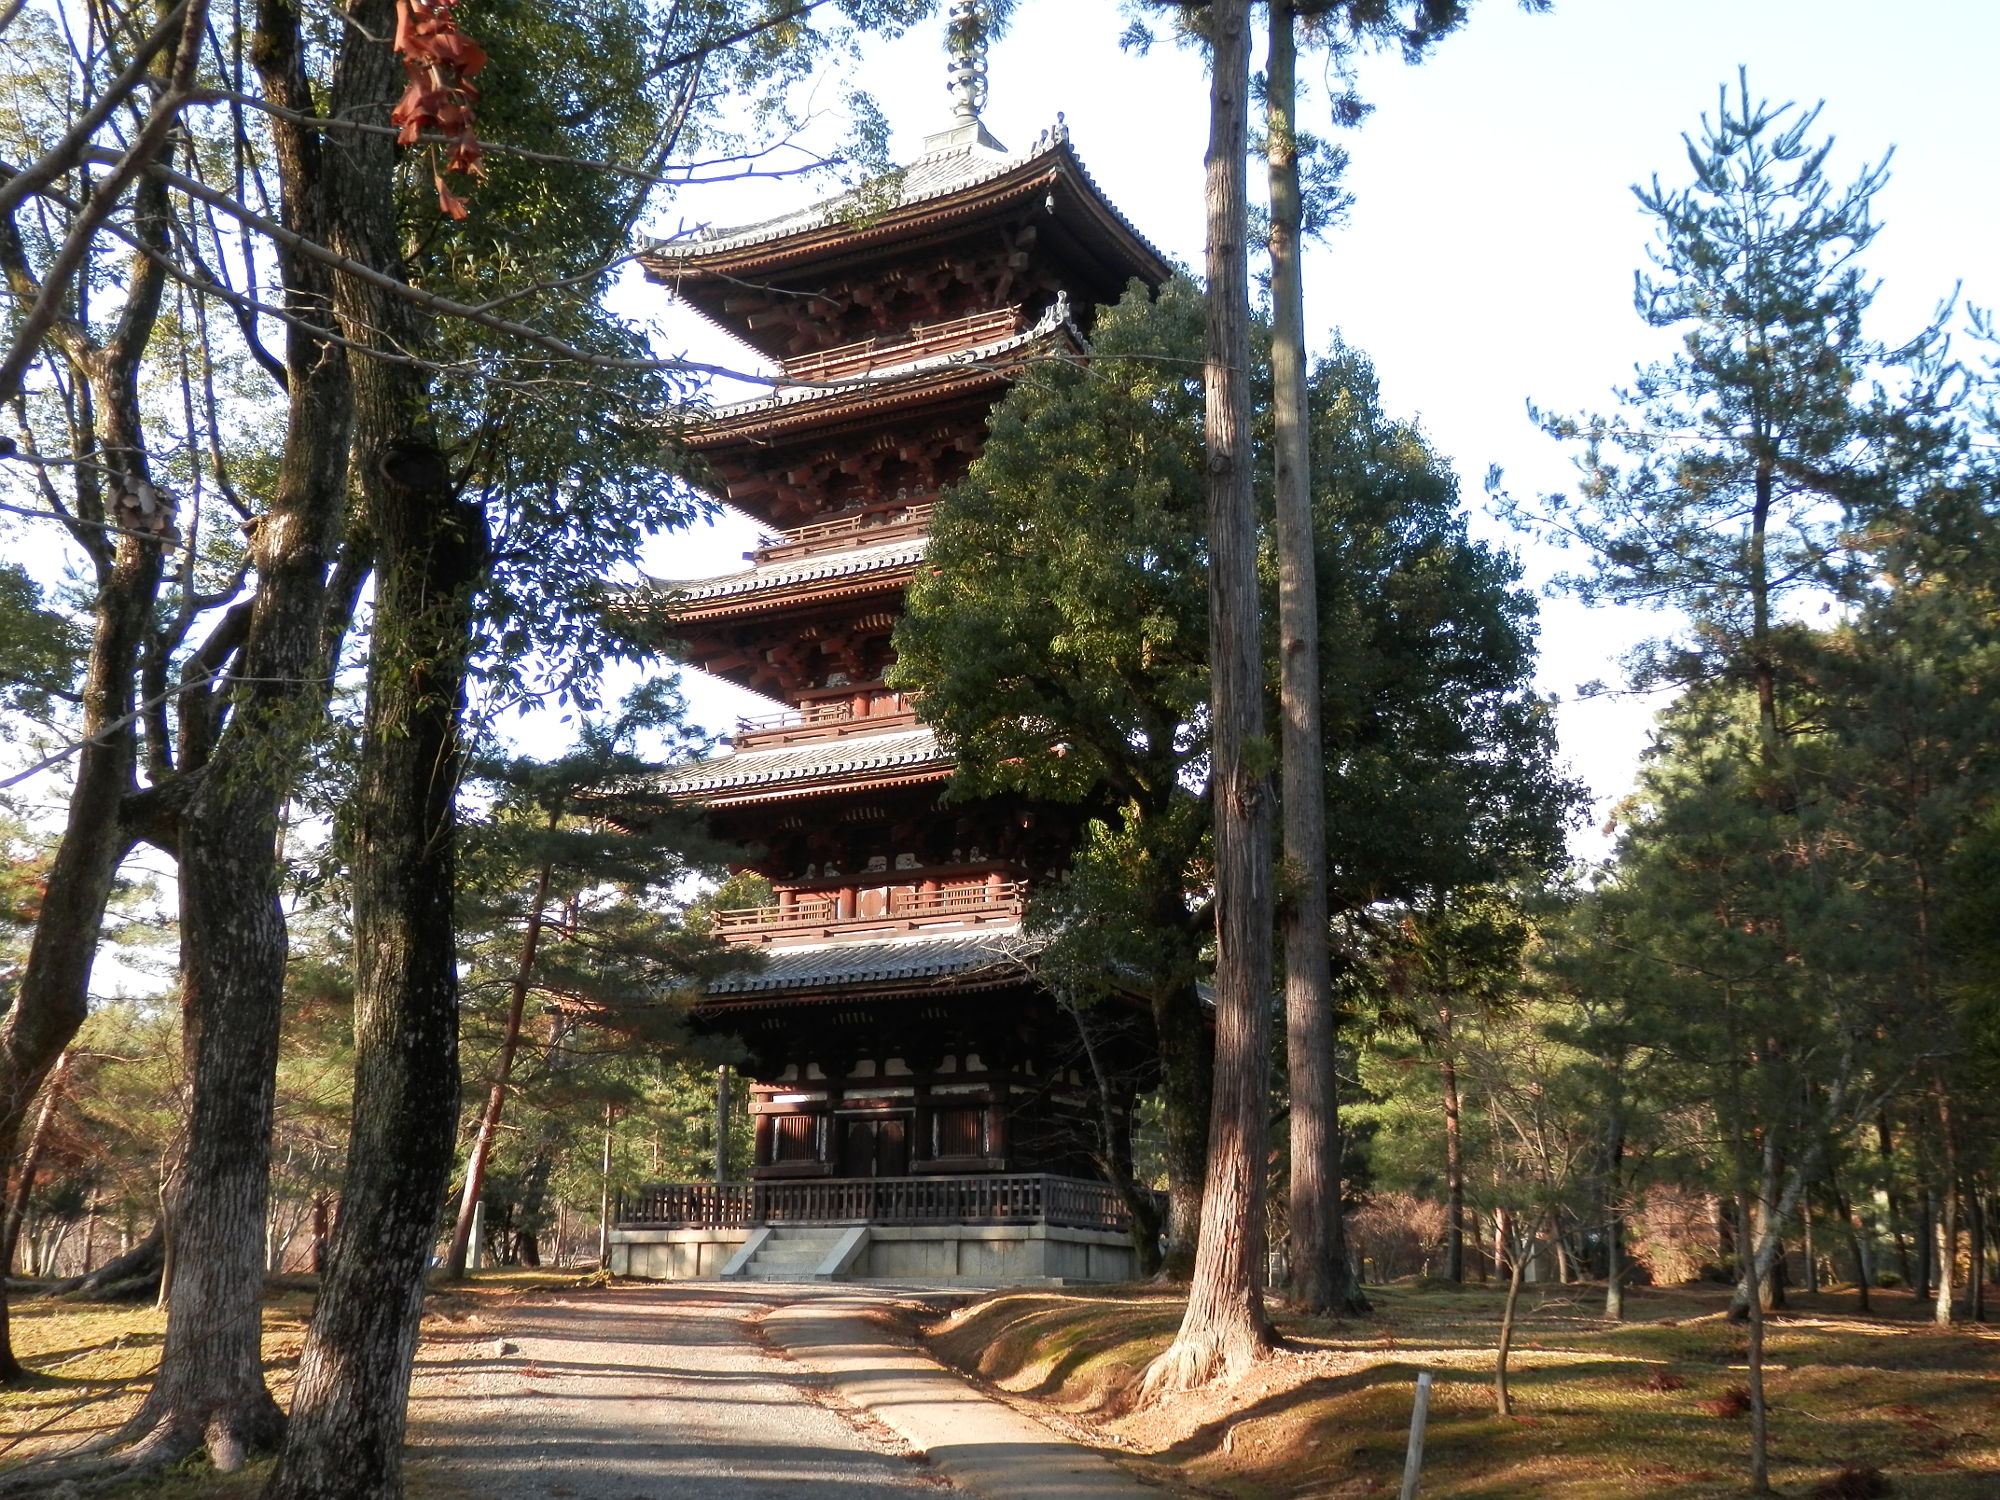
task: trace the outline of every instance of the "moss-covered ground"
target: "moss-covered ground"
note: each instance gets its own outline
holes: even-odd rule
[[[1712,1287],[1636,1292],[1620,1325],[1599,1318],[1601,1287],[1529,1290],[1512,1363],[1515,1414],[1496,1417],[1491,1383],[1501,1297],[1497,1290],[1431,1285],[1373,1287],[1374,1314],[1345,1322],[1277,1316],[1286,1345],[1237,1384],[1133,1410],[1138,1377],[1178,1326],[1182,1299],[1156,1287],[1002,1293],[963,1308],[929,1328],[930,1347],[953,1364],[1039,1406],[1052,1423],[1121,1453],[1130,1467],[1185,1493],[1251,1500],[1318,1500],[1395,1494],[1401,1481],[1416,1370],[1436,1372],[1421,1492],[1429,1500],[1646,1500],[1744,1494],[1749,1430],[1730,1393],[1744,1384],[1745,1330],[1725,1319],[1726,1290]],[[1791,1496],[1878,1493],[1861,1475],[1878,1469],[1894,1495],[1930,1500],[2000,1500],[2000,1332],[1977,1327],[1936,1330],[1907,1293],[1883,1292],[1871,1317],[1856,1314],[1853,1295],[1794,1296],[1792,1312],[1769,1325],[1767,1354],[1774,1483]]]

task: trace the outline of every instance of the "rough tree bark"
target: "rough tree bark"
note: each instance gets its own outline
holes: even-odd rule
[[[483,514],[458,496],[429,419],[425,377],[409,366],[361,360],[355,370],[355,461],[376,558],[376,588],[361,759],[351,827],[356,969],[356,1073],[347,1172],[322,1292],[303,1350],[288,1436],[266,1495],[271,1500],[399,1500],[408,1389],[426,1268],[455,1152],[458,1092],[454,829],[471,593],[488,560]],[[348,256],[390,274],[403,274],[395,214],[393,137],[366,135],[346,143],[346,168],[357,180],[336,196],[335,243]],[[407,302],[342,278],[335,305],[347,336],[378,347],[422,348],[426,322]],[[379,101],[368,113],[386,112],[400,66],[391,50],[356,39],[393,30],[391,0],[363,0],[351,10],[343,63],[356,79],[352,98]]]
[[[1200,1239],[1187,1310],[1177,1338],[1147,1371],[1143,1392],[1149,1399],[1243,1369],[1274,1341],[1262,1297],[1263,1221],[1271,998],[1270,959],[1273,907],[1270,848],[1271,795],[1263,764],[1262,678],[1256,566],[1257,537],[1250,454],[1246,178],[1249,15],[1247,0],[1215,0],[1210,9],[1212,54],[1211,133],[1206,161],[1208,309],[1206,426],[1211,566],[1212,741],[1210,794],[1213,799],[1217,928],[1215,1088]]]

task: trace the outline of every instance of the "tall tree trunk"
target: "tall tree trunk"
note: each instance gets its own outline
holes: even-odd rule
[[[128,1432],[154,1453],[176,1454],[205,1444],[217,1469],[232,1470],[251,1452],[276,1448],[285,1423],[263,1380],[261,1317],[276,1072],[288,950],[279,841],[282,814],[326,701],[333,662],[325,653],[330,577],[345,524],[352,382],[342,351],[293,323],[286,332],[287,433],[270,500],[249,538],[257,585],[239,638],[216,633],[213,687],[195,684],[182,694],[178,814],[183,1066],[187,1095],[183,1149],[164,1193],[171,1261],[163,1289],[170,1311],[159,1372]],[[315,240],[326,232],[321,140],[308,127],[274,121],[285,223]],[[252,48],[268,93],[302,114],[312,110],[296,14],[266,0]],[[322,317],[332,285],[319,264],[286,252],[281,259],[287,305],[304,320]]]
[[[1154,1194],[1135,1181],[1132,1153],[1131,1132],[1134,1089],[1129,1081],[1115,1084],[1101,1057],[1084,1007],[1065,997],[1062,1004],[1075,1020],[1091,1071],[1097,1099],[1097,1161],[1127,1210],[1129,1235],[1134,1249],[1137,1275],[1148,1278],[1160,1269],[1160,1216]]]
[[[1206,162],[1208,295],[1206,424],[1211,572],[1212,743],[1210,793],[1213,800],[1217,926],[1215,1090],[1201,1233],[1186,1314],[1176,1339],[1146,1373],[1148,1395],[1188,1388],[1250,1364],[1273,1342],[1261,1295],[1270,1025],[1270,954],[1273,908],[1270,849],[1271,796],[1258,747],[1264,736],[1256,564],[1257,536],[1250,449],[1246,175],[1249,17],[1247,0],[1214,0],[1209,13],[1212,49],[1211,134]]]
[[[1947,1091],[1941,1078],[1934,1077],[1932,1091],[1942,1157],[1942,1192],[1937,1215],[1938,1269],[1933,1318],[1938,1326],[1949,1326],[1954,1317],[1956,1259],[1958,1242],[1959,1174],[1954,1123]]]
[[[1968,1185],[1966,1200],[1969,1213],[1971,1237],[1970,1272],[1968,1284],[1967,1317],[1970,1322],[1983,1323],[1986,1318],[1986,1265],[1988,1253],[1988,1223],[1985,1204],[1976,1176]]]
[[[415,437],[394,438],[410,405],[367,387],[396,384],[378,375],[359,381],[358,448],[370,472],[369,518],[379,552],[367,711],[353,833],[356,976],[356,1074],[347,1170],[322,1293],[303,1350],[290,1431],[267,1496],[282,1500],[398,1500],[406,1406],[427,1262],[453,1157],[458,1093],[453,832],[469,593],[485,559],[480,517],[454,497],[441,454]]]
[[[1289,1091],[1289,1191],[1292,1296],[1303,1310],[1319,1313],[1361,1311],[1344,1255],[1326,883],[1324,779],[1316,560],[1312,507],[1303,297],[1302,212],[1297,146],[1295,9],[1290,0],[1271,0],[1265,96],[1273,313],[1272,348],[1275,516],[1279,579],[1279,644],[1283,829],[1287,895],[1283,918],[1286,1029]]]
[[[443,1279],[455,1281],[464,1279],[475,1208],[479,1202],[487,1167],[499,1130],[521,1032],[523,1015],[545,918],[545,911],[553,870],[552,862],[545,861],[538,873],[536,889],[528,917],[512,983],[509,1007],[493,1079],[468,1160],[458,1213],[443,1270]],[[559,821],[559,814],[549,814],[547,828],[553,832]]]
[[[399,1500],[408,1389],[427,1265],[455,1152],[458,1088],[454,829],[471,593],[488,560],[484,517],[458,496],[429,420],[426,379],[412,366],[356,361],[354,461],[376,559],[376,587],[364,725],[352,823],[356,1038],[354,1102],[345,1183],[323,1288],[302,1352],[289,1434],[266,1494],[274,1500]],[[337,249],[393,276],[403,274],[395,214],[393,137],[365,135],[346,141],[334,229]],[[360,0],[349,15],[341,69],[377,124],[398,93],[399,61],[376,41],[395,26],[390,0]],[[371,346],[409,350],[426,346],[427,324],[406,302],[341,277],[335,303],[345,334]]]

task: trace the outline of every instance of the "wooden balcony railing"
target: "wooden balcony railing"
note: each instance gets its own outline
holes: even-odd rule
[[[904,364],[924,357],[988,343],[1015,333],[1020,325],[1020,306],[1013,305],[916,328],[893,338],[864,340],[783,360],[784,374],[799,381],[835,381],[859,376],[877,368]]]
[[[832,699],[776,714],[740,718],[730,741],[739,750],[827,739],[914,724],[913,695],[889,692],[878,688],[857,690],[854,696]]]
[[[847,722],[855,718],[852,701],[840,700],[769,715],[738,718],[736,735],[756,735],[784,729],[820,726]]]
[[[955,925],[957,920],[995,920],[1018,916],[1025,891],[1024,882],[995,879],[985,883],[943,887],[929,892],[910,885],[857,887],[799,896],[790,901],[761,907],[719,910],[715,914],[716,933],[728,942],[763,942],[779,936],[799,938],[870,929],[910,930],[921,927]]]
[[[758,1226],[772,1224],[1040,1224],[1121,1232],[1130,1225],[1126,1206],[1109,1184],[1047,1174],[996,1174],[986,1175],[836,1179],[735,1183],[650,1184],[616,1198],[613,1221],[619,1228],[692,1228]]]
[[[888,507],[878,507],[786,530],[759,545],[750,555],[759,565],[842,549],[859,544],[891,541],[897,535],[917,533],[927,528],[935,508],[936,496],[928,493]]]

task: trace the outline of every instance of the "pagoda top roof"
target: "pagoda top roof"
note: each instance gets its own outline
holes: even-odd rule
[[[874,785],[941,778],[949,773],[953,762],[930,727],[902,725],[880,733],[857,733],[805,743],[728,753],[667,769],[658,783],[660,790],[673,797],[696,798],[714,804],[772,800],[806,795],[859,779]]]
[[[774,359],[789,357],[781,339],[749,316],[760,297],[785,299],[844,275],[868,281],[902,260],[978,232],[996,217],[1031,212],[1066,248],[1055,252],[1065,267],[1063,279],[1086,306],[1116,300],[1133,277],[1157,286],[1171,275],[1172,265],[1105,196],[1071,148],[1067,129],[1059,124],[1023,152],[1007,153],[974,124],[927,137],[925,153],[908,166],[794,211],[744,226],[702,228],[674,239],[641,241],[639,259],[649,279],[668,285],[705,318]]]
[[[1007,187],[1057,171],[1078,184],[1162,281],[1171,270],[1165,257],[1107,199],[1071,148],[1067,126],[1061,122],[1043,131],[1029,149],[1009,154],[982,130],[948,130],[927,138],[925,152],[909,165],[834,196],[768,219],[737,227],[703,227],[681,238],[644,241],[640,257],[650,276],[660,281],[713,269],[755,251],[758,259],[773,259],[820,247],[829,230],[843,239],[889,237],[949,199],[989,186]]]
[[[706,999],[726,999],[793,991],[950,978],[957,982],[967,979],[1017,980],[1028,973],[1026,961],[1039,946],[1014,925],[949,936],[917,936],[808,945],[773,950],[759,970],[722,975],[706,985]]]

